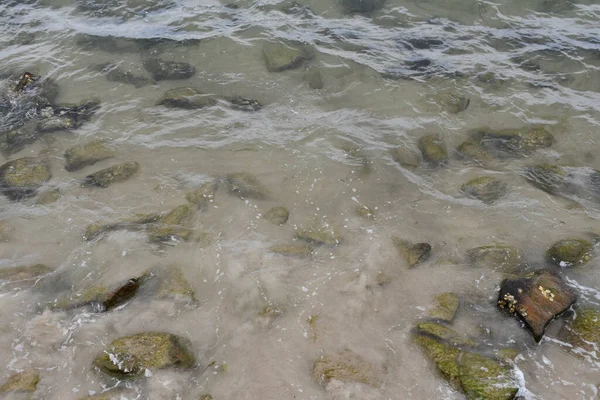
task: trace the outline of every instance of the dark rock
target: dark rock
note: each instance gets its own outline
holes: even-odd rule
[[[458,297],[455,293],[448,292],[442,293],[435,298],[435,304],[433,308],[429,310],[428,317],[432,319],[437,320],[448,323],[452,322],[454,318],[459,307],[460,302]]]
[[[175,80],[188,79],[194,75],[196,71],[195,67],[188,63],[182,62],[166,61],[155,58],[149,58],[144,60],[143,64],[146,70],[150,73],[154,80],[158,81],[167,80]]]
[[[516,279],[507,279],[502,282],[498,300],[498,307],[503,310],[518,317],[531,331],[535,340],[539,342],[543,336],[546,327],[554,318],[567,310],[576,300],[576,295],[566,284],[559,274],[553,270],[543,269]]]
[[[66,162],[65,169],[68,171],[74,171],[96,163],[103,160],[114,157],[114,152],[106,147],[103,141],[93,141],[86,144],[73,147],[67,150],[64,155]]]
[[[470,135],[474,141],[479,140],[482,145],[489,151],[500,157],[510,157],[526,155],[536,150],[551,147],[554,142],[554,138],[552,134],[546,130],[544,126],[533,125],[524,128],[495,130],[487,128],[480,128],[471,132]]]
[[[146,332],[120,338],[113,341],[94,361],[94,365],[103,372],[120,379],[143,376],[147,371],[154,371],[172,367],[184,369],[191,369],[195,363],[195,357],[191,351],[189,342],[181,337],[171,334],[155,332]]]
[[[235,96],[227,99],[231,104],[232,108],[242,111],[257,111],[259,110],[264,106],[256,100],[248,99],[239,96]]]
[[[89,185],[99,186],[105,188],[111,185],[111,184],[121,182],[126,180],[133,176],[139,169],[140,165],[136,162],[128,162],[116,165],[96,172],[86,177],[85,183]]]
[[[53,308],[68,310],[83,307],[90,306],[94,312],[104,312],[109,311],[125,303],[135,296],[140,286],[141,282],[140,278],[132,278],[110,287],[102,286],[93,286],[80,290],[76,291],[69,295],[64,296],[56,300],[52,305]]]
[[[380,386],[383,373],[383,369],[367,361],[357,354],[349,350],[345,350],[340,352],[324,355],[314,363],[312,375],[314,380],[320,385],[325,386],[332,380],[336,380],[344,382],[355,382],[376,387]]]
[[[448,159],[448,154],[444,143],[442,138],[438,135],[428,135],[420,138],[418,144],[422,155],[424,160],[431,164],[435,166],[445,163]]]
[[[592,258],[593,252],[593,245],[586,240],[575,238],[569,238],[558,241],[550,247],[547,252],[547,257],[550,262],[561,267],[569,267],[583,265],[587,263]]]
[[[382,8],[386,0],[340,0],[342,5],[347,12],[354,13],[369,13],[378,10]]]
[[[15,392],[35,392],[38,383],[40,378],[40,375],[38,371],[34,369],[29,369],[11,376],[0,388],[0,393]]]
[[[187,87],[183,87],[169,90],[158,100],[157,105],[162,105],[173,108],[196,109],[213,106],[218,102],[210,95],[204,94],[192,88]]]
[[[263,54],[266,64],[268,72],[279,72],[297,68],[303,64],[303,63],[311,58],[309,53],[305,48],[298,45],[291,46],[280,43],[268,43],[263,46]]]
[[[484,176],[478,177],[471,180],[462,185],[461,190],[463,193],[469,197],[478,199],[488,204],[492,204],[507,193],[508,189],[507,184],[496,178]]]
[[[24,157],[6,163],[0,166],[0,191],[12,200],[18,200],[32,195],[46,182],[52,177],[51,173],[47,164],[43,161],[37,158],[31,157]]]
[[[425,261],[430,257],[431,253],[431,245],[428,243],[417,243],[415,244],[409,241],[396,237],[392,237],[393,242],[400,255],[400,256],[404,258],[409,268],[412,268]]]
[[[413,38],[407,40],[407,48],[410,49],[424,50],[442,46],[445,45],[443,41],[439,39],[427,38]]]
[[[289,218],[289,210],[284,207],[273,207],[265,214],[265,218],[271,223],[275,225],[284,225]]]

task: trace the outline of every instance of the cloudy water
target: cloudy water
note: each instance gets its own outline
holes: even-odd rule
[[[0,0],[0,398],[13,399],[233,399],[544,399],[597,399],[600,383],[600,203],[600,7],[597,1],[521,0],[341,0],[255,1],[247,0]]]

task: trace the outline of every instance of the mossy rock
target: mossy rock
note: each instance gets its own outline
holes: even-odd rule
[[[459,297],[455,293],[449,292],[445,292],[447,293],[442,293],[435,297],[435,304],[433,308],[429,310],[428,315],[429,318],[449,323],[453,321],[460,304]]]
[[[92,286],[62,297],[55,301],[52,305],[53,308],[70,310],[81,307],[90,306],[94,312],[104,312],[109,311],[125,303],[134,297],[137,293],[142,282],[140,278],[132,278],[125,281],[109,287],[101,285]]]
[[[433,361],[445,379],[456,388],[460,388],[460,381],[459,377],[460,373],[460,367],[458,363],[458,357],[461,351],[457,348],[432,337],[420,334],[416,334],[413,339],[424,351],[428,358]]]
[[[158,284],[156,290],[156,297],[163,299],[169,298],[178,299],[184,299],[192,302],[196,302],[195,293],[191,285],[179,267],[172,265],[162,270],[157,271]]]
[[[250,173],[242,172],[237,173],[232,173],[227,175],[224,179],[224,183],[230,193],[243,199],[247,198],[261,200],[267,199],[270,197],[270,193],[268,189],[266,189],[256,177]]]
[[[350,13],[369,13],[381,9],[385,3],[385,0],[341,0],[341,3],[345,10]]]
[[[60,199],[61,195],[61,191],[58,189],[55,189],[51,190],[45,191],[39,195],[36,201],[36,204],[41,205],[48,205],[52,204],[56,202]]]
[[[263,56],[265,60],[267,69],[270,72],[278,72],[298,68],[305,62],[311,58],[309,52],[302,46],[296,45],[292,46],[280,43],[266,43],[263,47]]]
[[[405,147],[401,146],[392,151],[392,156],[394,160],[404,167],[413,168],[417,168],[421,164],[422,158],[420,154],[416,151],[410,150]]]
[[[283,207],[273,207],[265,214],[265,218],[271,223],[275,225],[279,225],[280,226],[285,224],[289,218],[289,212],[287,208]]]
[[[110,231],[118,229],[118,224],[105,224],[95,223],[87,226],[85,231],[83,235],[84,240],[89,241],[93,240],[103,234]]]
[[[232,108],[236,110],[243,111],[251,112],[255,111],[259,111],[263,106],[259,101],[245,98],[240,96],[233,96],[226,99],[230,104]]]
[[[213,396],[209,394],[204,394],[200,396],[200,400],[213,400]]]
[[[86,396],[79,399],[80,400],[113,400],[132,399],[136,399],[139,395],[135,390],[126,388],[115,388],[103,392],[98,394]]]
[[[311,255],[313,251],[313,249],[311,245],[304,243],[293,243],[291,244],[274,245],[269,248],[269,251],[286,256],[302,258],[303,257],[307,257]]]
[[[52,175],[46,162],[34,157],[23,157],[6,163],[0,166],[0,191],[12,200],[18,200],[32,195],[46,182],[50,179]]]
[[[443,139],[438,135],[427,135],[420,138],[418,144],[420,150],[424,160],[433,165],[437,166],[444,163],[448,160],[448,153],[445,146]]]
[[[520,251],[512,246],[501,244],[494,244],[474,248],[467,250],[466,255],[473,266],[480,268],[484,267],[489,268],[502,270],[504,272],[512,272],[517,271],[522,262],[522,256]]]
[[[461,186],[461,191],[469,197],[478,199],[485,203],[489,204],[493,203],[502,197],[505,196],[508,190],[508,185],[500,180],[496,178],[486,176],[482,176],[470,180]]]
[[[424,262],[430,257],[432,248],[430,244],[426,243],[417,243],[415,244],[409,241],[396,237],[392,237],[392,240],[399,254],[406,262],[409,268],[413,268],[419,264]]]
[[[38,371],[34,369],[30,369],[20,373],[10,376],[6,382],[0,387],[0,393],[11,392],[35,392],[38,383],[40,379],[40,375]]]
[[[33,279],[43,275],[48,274],[54,271],[53,269],[43,264],[34,264],[36,265],[24,266],[20,266],[0,269],[0,280],[5,280],[11,282]]]
[[[195,231],[185,226],[194,215],[194,210],[187,204],[177,207],[167,214],[161,217],[154,226],[148,229],[148,237],[151,242],[168,242],[179,239],[185,241],[189,241],[193,238]]]
[[[127,162],[125,163],[119,164],[96,172],[86,177],[86,184],[97,186],[105,188],[115,183],[122,182],[130,178],[139,170],[140,166],[138,162]]]
[[[215,98],[210,95],[204,94],[195,89],[187,87],[178,88],[169,90],[157,101],[157,105],[161,105],[172,108],[193,109],[199,109],[216,105],[217,102]]]
[[[593,245],[586,240],[575,238],[569,238],[558,241],[547,250],[547,257],[549,261],[558,266],[563,267],[572,267],[587,264],[593,255]]]
[[[302,227],[297,230],[295,236],[298,239],[303,240],[311,244],[317,245],[334,246],[339,245],[343,239],[341,234],[336,229],[326,222],[317,220],[311,220]]]
[[[460,356],[460,366],[459,375],[463,392],[468,400],[510,400],[514,399],[519,389],[517,383],[512,376],[510,368],[495,360],[475,353],[465,352]]]
[[[188,63],[182,62],[167,61],[156,58],[148,58],[143,61],[144,68],[149,72],[153,79],[157,81],[166,80],[178,80],[187,79],[193,76],[196,72],[195,67]]]
[[[478,162],[489,162],[495,158],[486,148],[482,146],[481,142],[472,138],[467,140],[460,144],[457,148],[457,152],[464,158]]]
[[[574,317],[569,319],[561,332],[561,339],[570,344],[576,349],[581,348],[590,353],[595,355],[596,358],[600,358],[600,356],[597,352],[600,347],[600,309],[586,307],[577,309]]]
[[[554,138],[552,134],[546,130],[544,126],[532,126],[526,128],[495,130],[483,130],[482,134],[485,139],[500,141],[501,145],[506,150],[510,152],[529,153],[538,149],[547,148],[552,146],[554,142]]]
[[[146,332],[115,339],[94,361],[94,365],[99,368],[102,372],[120,379],[138,377],[144,375],[146,370],[153,371],[172,367],[186,369],[192,368],[195,364],[195,358],[192,352],[190,343],[185,339],[176,335],[158,332]]]
[[[114,152],[106,147],[103,141],[93,141],[84,145],[80,145],[70,148],[65,153],[66,164],[64,168],[68,171],[75,171],[103,160],[114,157]]]
[[[159,223],[167,225],[180,225],[184,223],[191,217],[194,215],[194,212],[190,206],[186,204],[177,207],[165,215],[161,217],[158,221]]]
[[[366,206],[361,204],[362,205],[357,206],[355,210],[357,215],[360,217],[368,219],[374,219],[376,214],[375,215],[375,211],[370,208]]]
[[[539,164],[524,168],[523,174],[525,178],[530,184],[550,194],[555,194],[560,191],[565,182],[568,173],[566,168],[558,165],[548,164]]]
[[[213,202],[215,195],[219,185],[217,181],[211,181],[203,184],[196,189],[186,194],[186,200],[196,205],[200,209],[206,208],[209,204]]]
[[[477,342],[460,334],[447,326],[436,322],[422,322],[417,325],[417,329],[419,333],[433,336],[454,346],[474,347],[477,346]]]
[[[103,64],[97,65],[93,68],[97,71],[106,74],[106,79],[111,82],[117,82],[126,84],[130,84],[137,88],[145,86],[151,83],[153,81],[147,77],[142,75],[138,75],[131,72],[125,70],[116,64],[107,63]]]
[[[332,380],[336,380],[346,382],[355,382],[376,387],[380,386],[381,382],[381,377],[383,373],[382,369],[365,360],[357,354],[349,350],[345,350],[340,352],[325,355],[315,362],[313,366],[313,379],[319,384],[325,386]]]

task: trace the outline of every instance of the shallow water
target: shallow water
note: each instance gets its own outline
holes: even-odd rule
[[[0,268],[41,263],[56,269],[31,287],[0,286],[0,380],[29,367],[41,369],[35,399],[77,399],[117,384],[93,368],[91,360],[115,338],[143,331],[166,331],[189,338],[199,365],[191,371],[165,370],[128,383],[143,399],[195,399],[208,392],[216,399],[464,399],[464,395],[445,382],[411,339],[411,331],[441,291],[456,291],[463,301],[454,328],[482,338],[490,349],[516,344],[521,353],[514,368],[521,377],[520,395],[527,399],[595,399],[600,381],[600,358],[579,356],[557,337],[563,321],[555,321],[539,345],[517,321],[503,316],[494,306],[503,273],[470,265],[464,256],[467,249],[497,242],[519,247],[532,270],[546,265],[544,250],[561,238],[599,233],[600,206],[592,201],[550,195],[528,184],[520,172],[524,166],[545,162],[600,169],[600,7],[595,1],[567,2],[540,0],[492,2],[464,0],[388,1],[382,10],[366,15],[348,15],[336,1],[299,1],[291,11],[282,11],[290,3],[274,1],[238,1],[233,9],[218,1],[178,0],[147,9],[144,2],[118,1],[128,7],[84,8],[72,0],[1,1],[0,76],[27,71],[54,79],[60,87],[59,103],[78,103],[96,97],[102,105],[90,121],[75,130],[49,133],[13,155],[0,155],[0,162],[40,154],[49,160],[53,177],[42,190],[60,188],[61,196],[54,204],[38,205],[35,197],[18,202],[0,196],[0,218],[7,230],[0,245]],[[195,214],[191,227],[212,237],[208,243],[152,244],[143,233],[119,230],[87,243],[82,236],[89,223],[119,221],[138,213],[164,212],[186,202],[184,194],[201,184],[239,170],[252,172],[272,194],[267,200],[239,199],[220,187],[209,207]],[[179,266],[195,292],[198,304],[156,298],[144,292],[117,309],[101,314],[87,310],[53,311],[47,306],[61,295],[93,283],[111,284],[172,263]],[[543,123],[556,139],[552,146],[517,158],[500,158],[484,164],[462,160],[454,150],[474,127],[516,128]],[[312,364],[322,355],[347,348],[383,368],[381,387],[335,382],[323,389],[312,380]],[[146,74],[141,59],[152,56],[193,64],[198,72],[188,80],[164,81],[140,87],[110,81],[92,66],[112,61],[137,74]],[[266,106],[258,112],[235,111],[224,102],[199,110],[172,109],[154,105],[166,90],[183,86],[195,87],[207,94],[253,98]],[[270,245],[293,242],[295,232],[313,218],[324,219],[344,236],[340,245],[316,247],[309,258],[286,257],[269,252]],[[442,136],[451,157],[444,167],[402,167],[390,153],[399,146],[416,151],[419,137],[433,132]],[[267,71],[261,50],[265,42],[302,41],[314,50],[314,58],[298,69],[276,73]],[[68,148],[102,138],[118,155],[76,172],[65,171],[63,154]],[[561,271],[584,305],[600,306],[598,259],[587,265]],[[459,189],[470,177],[494,175],[509,185],[507,196],[491,205],[464,196]],[[139,161],[141,169],[133,178],[106,188],[83,187],[80,180],[92,172],[125,161]],[[410,270],[393,247],[392,235],[433,245],[432,258]],[[122,52],[81,45],[81,34],[138,39],[172,39],[159,44],[130,40]],[[276,204],[290,209],[290,219],[283,227],[270,224],[262,216]],[[449,94],[471,98],[467,110],[452,114],[440,99]],[[305,78],[310,67],[321,72],[324,88],[313,90]],[[433,62],[426,71],[412,71],[406,62],[427,58]],[[377,211],[375,219],[361,218],[354,209],[361,203]],[[275,315],[262,315],[267,305],[280,311]]]

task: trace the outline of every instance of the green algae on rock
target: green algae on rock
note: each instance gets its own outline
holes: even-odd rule
[[[546,254],[549,261],[554,264],[561,267],[569,267],[583,265],[587,264],[592,257],[593,253],[593,245],[586,240],[575,238],[567,238],[559,241],[555,243],[548,249]]]
[[[184,241],[190,240],[194,234],[193,230],[184,226],[194,216],[194,210],[187,204],[183,204],[175,208],[167,214],[159,218],[155,225],[149,228],[148,233],[149,240],[152,242],[169,242],[175,239],[180,239]]]
[[[513,272],[517,270],[522,261],[522,256],[520,251],[512,246],[503,244],[493,244],[474,248],[467,250],[466,255],[473,266],[478,267],[485,267],[495,269],[499,269],[505,272]]]
[[[186,194],[186,200],[198,206],[199,209],[205,209],[208,205],[214,201],[215,194],[217,190],[219,185],[217,181],[212,181],[203,184],[196,189]]]
[[[307,257],[311,255],[313,251],[313,247],[308,244],[304,243],[291,243],[293,244],[288,244],[274,245],[269,248],[269,251],[286,256],[295,257]]]
[[[516,382],[511,373],[510,368],[493,359],[477,354],[468,352],[464,352],[459,358],[460,362],[459,376],[462,388],[465,395],[468,400],[510,400],[514,399],[519,389]]]
[[[296,230],[295,237],[298,239],[303,240],[311,244],[317,245],[334,246],[339,245],[342,241],[342,235],[333,227],[325,221],[321,221],[317,219],[312,219]]]
[[[515,279],[505,279],[501,284],[497,305],[501,309],[517,317],[524,322],[531,332],[535,340],[539,342],[543,336],[547,325],[557,316],[568,310],[571,305],[575,303],[577,298],[574,291],[568,286],[556,271],[547,269],[542,269]]]
[[[213,106],[217,103],[216,99],[210,95],[204,94],[197,90],[189,87],[182,87],[180,88],[170,89],[158,100],[156,104],[172,108],[193,109],[198,109]]]
[[[159,332],[144,332],[116,339],[99,355],[94,359],[94,365],[105,373],[120,379],[140,377],[150,372],[171,367],[185,369],[191,369],[195,364],[195,358],[192,352],[190,343],[185,339],[177,335]]]
[[[392,240],[400,256],[404,258],[409,268],[413,268],[419,264],[424,262],[430,257],[432,248],[430,244],[426,243],[417,243],[415,244],[411,242],[394,236]]]
[[[46,162],[38,158],[32,157],[25,157],[7,162],[0,167],[0,191],[12,200],[19,200],[32,195],[46,182],[50,179],[52,175]]]
[[[40,375],[38,371],[34,369],[30,369],[11,376],[8,379],[0,388],[0,393],[13,392],[35,392],[38,383],[40,378]]]
[[[85,180],[86,184],[103,187],[106,188],[112,184],[124,181],[131,177],[139,170],[140,166],[138,162],[128,162],[119,164],[96,172],[87,176]]]
[[[71,148],[66,151],[65,154],[66,163],[65,168],[68,171],[75,171],[103,160],[114,157],[114,152],[106,147],[103,141],[96,140],[83,145],[79,145]]]
[[[132,278],[125,281],[109,287],[105,286],[93,286],[80,290],[74,292],[69,295],[66,295],[56,300],[52,305],[53,308],[68,310],[86,306],[90,306],[94,312],[105,312],[115,308],[125,303],[136,295],[141,283],[141,278]]]
[[[458,363],[458,358],[460,350],[455,347],[428,336],[420,334],[416,334],[413,339],[425,352],[428,358],[434,362],[444,378],[456,388],[460,388],[459,371],[460,367]]]
[[[576,348],[580,348],[591,354],[595,354],[595,358],[600,358],[600,356],[597,352],[600,347],[600,309],[586,307],[577,309],[573,317],[569,319],[567,323],[562,329],[559,337]]]
[[[427,135],[420,138],[418,142],[418,145],[424,160],[432,165],[437,166],[444,163],[448,160],[448,155],[443,139],[437,133],[432,135]]]
[[[289,218],[289,212],[287,208],[283,207],[273,207],[265,214],[265,218],[271,223],[275,225],[279,225],[280,226],[285,224]]]
[[[461,186],[461,191],[469,197],[478,199],[488,204],[492,204],[507,193],[508,188],[507,184],[496,178],[486,176],[482,176],[470,180]]]
[[[265,60],[267,69],[270,72],[278,72],[298,68],[306,61],[310,59],[310,55],[306,49],[302,46],[291,46],[281,43],[266,43],[263,47],[263,56]]]
[[[460,334],[447,326],[436,322],[423,322],[418,324],[416,328],[419,333],[431,336],[455,346],[475,347],[478,343],[472,339]]]
[[[29,280],[52,272],[55,270],[43,264],[34,264],[36,265],[24,266],[20,266],[0,269],[0,280],[12,282],[24,280]]]
[[[382,368],[376,366],[362,358],[361,356],[349,350],[344,350],[339,352],[324,355],[314,363],[312,374],[314,381],[325,387],[331,380],[336,380],[346,382],[355,382],[376,387],[381,386],[381,378],[383,374]]]
[[[457,148],[457,152],[464,158],[478,162],[488,162],[494,159],[494,156],[486,149],[482,145],[479,140],[471,138],[461,143]]]
[[[428,313],[428,317],[432,319],[437,320],[448,323],[452,322],[458,310],[460,302],[458,297],[455,293],[449,292],[445,292],[447,293],[442,293],[435,297],[435,303],[434,307],[430,309]]]
[[[240,172],[238,173],[232,173],[225,176],[223,182],[231,194],[235,195],[243,199],[248,198],[262,200],[270,198],[270,193],[268,189],[266,189],[256,177],[250,173],[244,172]]]

